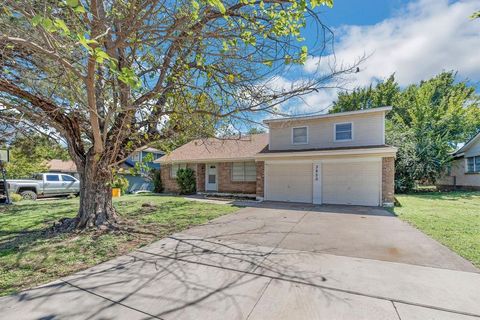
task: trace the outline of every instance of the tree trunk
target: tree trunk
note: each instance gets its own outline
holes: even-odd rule
[[[94,227],[111,228],[115,226],[117,221],[117,216],[112,203],[112,194],[111,189],[112,173],[109,167],[101,160],[97,160],[97,157],[88,153],[83,168],[79,168],[80,182],[80,206],[77,216],[69,222],[69,226],[64,226],[70,229],[76,228],[79,229]]]

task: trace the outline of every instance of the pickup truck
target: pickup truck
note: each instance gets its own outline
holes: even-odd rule
[[[14,180],[7,180],[7,186],[10,194],[17,193],[21,195],[24,199],[35,200],[40,197],[47,197],[65,195],[73,194],[78,195],[80,191],[80,183],[78,179],[70,175],[58,173],[38,173],[40,174],[35,174],[31,180],[24,179]]]

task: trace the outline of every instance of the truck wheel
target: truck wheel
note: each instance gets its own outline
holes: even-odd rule
[[[35,192],[28,190],[20,192],[20,196],[21,195],[23,199],[28,200],[36,200],[37,198],[37,194]]]

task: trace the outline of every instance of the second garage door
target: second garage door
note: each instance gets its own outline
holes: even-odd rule
[[[381,168],[381,162],[377,161],[360,161],[358,162],[330,163],[323,163],[322,168],[322,202],[326,204],[344,204],[355,205],[378,206],[380,202]]]
[[[277,201],[304,202],[308,203],[312,201],[312,163],[291,163],[289,164],[266,164],[265,179],[265,196],[266,200]]]

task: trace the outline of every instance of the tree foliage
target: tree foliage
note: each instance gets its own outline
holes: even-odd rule
[[[411,191],[414,187],[416,181],[426,181],[433,184],[451,159],[450,153],[461,143],[465,142],[480,130],[480,100],[473,87],[468,85],[466,81],[456,81],[456,72],[443,72],[435,77],[401,89],[396,82],[393,75],[383,82],[374,87],[359,88],[350,93],[346,92],[341,93],[331,112],[351,111],[391,105],[393,109],[388,115],[386,130],[387,143],[399,148],[396,161],[396,190],[402,192]]]
[[[54,159],[68,160],[69,158],[67,150],[55,141],[40,134],[31,136],[18,136],[10,146],[10,161],[6,166],[8,177],[12,179],[30,177],[35,173],[44,172],[48,170],[47,161]]]

